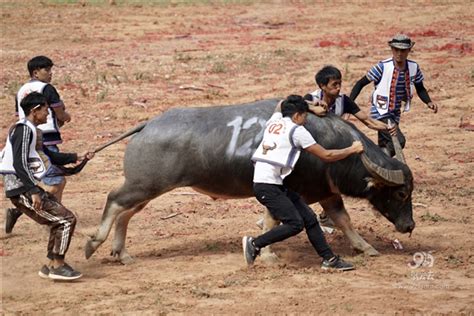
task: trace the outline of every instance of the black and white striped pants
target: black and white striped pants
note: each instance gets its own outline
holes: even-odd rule
[[[38,210],[33,207],[31,195],[27,192],[11,198],[12,203],[22,212],[41,225],[46,225],[50,227],[50,234],[47,251],[48,250],[47,258],[52,259],[63,259],[69,247],[76,223],[76,218],[74,214],[57,201],[54,196],[42,190],[40,194],[42,202],[42,209]]]

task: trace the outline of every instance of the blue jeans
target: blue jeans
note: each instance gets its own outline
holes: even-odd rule
[[[321,228],[313,211],[303,200],[297,193],[290,190],[281,185],[258,183],[254,183],[254,192],[258,201],[266,207],[274,219],[283,223],[254,239],[254,245],[258,248],[264,247],[276,242],[282,241],[292,236],[296,235],[305,229],[309,240],[316,251],[325,261],[335,256],[327,243]]]
[[[52,186],[57,185],[63,182],[64,180],[64,172],[60,169],[54,165],[51,165],[48,169],[44,177],[42,178],[42,182],[47,185]],[[46,146],[50,151],[55,152],[59,152],[59,148],[55,145],[49,145],[47,146]]]

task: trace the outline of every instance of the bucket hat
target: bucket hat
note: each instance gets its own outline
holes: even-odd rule
[[[388,42],[389,46],[400,49],[409,49],[413,47],[415,43],[416,42],[412,42],[410,38],[407,35],[403,34],[397,34]]]

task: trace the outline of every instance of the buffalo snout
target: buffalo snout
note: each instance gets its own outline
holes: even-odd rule
[[[409,233],[411,234],[415,227],[415,222],[411,219],[412,220],[404,221],[400,221],[395,225],[398,232],[403,233]]]

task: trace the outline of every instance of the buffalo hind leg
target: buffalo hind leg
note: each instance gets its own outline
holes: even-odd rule
[[[340,195],[334,195],[329,198],[319,202],[322,207],[327,215],[332,219],[335,224],[345,235],[349,240],[353,248],[357,251],[363,252],[367,255],[372,256],[377,256],[379,255],[378,251],[363,239],[357,232],[352,225],[349,215],[346,210],[344,206],[343,201]]]
[[[110,193],[109,193],[102,217],[100,225],[97,231],[87,242],[85,248],[85,253],[86,259],[89,259],[102,243],[107,239],[115,219],[122,213],[132,208],[134,208],[146,201],[148,201],[154,197],[144,194],[145,190],[139,189],[132,185],[128,185],[126,183],[119,189]]]
[[[114,239],[113,241],[111,255],[118,258],[122,264],[129,264],[133,262],[133,258],[129,255],[126,249],[125,243],[128,226],[130,220],[133,216],[139,212],[146,206],[149,201],[147,201],[140,204],[134,208],[118,215],[115,224],[115,228]]]
[[[261,259],[264,263],[269,264],[273,264],[277,262],[278,260],[278,256],[271,250],[271,246],[269,244],[269,246],[262,248],[260,253]],[[265,213],[263,219],[263,225],[262,229],[264,233],[270,230],[274,227],[280,224],[280,221],[274,219],[271,215],[267,208],[266,210],[265,208]]]

